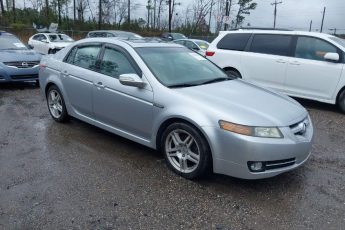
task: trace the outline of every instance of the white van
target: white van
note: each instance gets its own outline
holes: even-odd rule
[[[206,57],[223,69],[231,76],[241,78],[250,82],[274,89],[291,96],[310,99],[333,104],[337,104],[341,110],[345,113],[345,71],[344,67],[345,59],[345,40],[328,34],[308,32],[277,30],[262,30],[258,29],[248,30],[241,29],[234,31],[222,31],[219,35],[210,45],[206,53]]]

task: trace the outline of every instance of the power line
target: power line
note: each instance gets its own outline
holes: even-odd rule
[[[277,1],[277,0],[274,1],[276,2],[270,4],[273,5],[274,5],[274,28],[276,28],[276,22],[277,10],[277,6],[278,4],[282,4],[283,2],[282,1],[278,2]]]

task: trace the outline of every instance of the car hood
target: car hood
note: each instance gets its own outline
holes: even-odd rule
[[[291,98],[240,80],[231,80],[222,82],[192,87],[181,88],[176,90],[185,98],[192,100],[194,105],[198,104],[204,108],[205,112],[210,113],[217,117],[217,120],[224,120],[239,124],[253,126],[287,126],[295,123],[301,120],[307,116],[307,111],[297,102]]]
[[[25,61],[40,61],[41,57],[41,55],[36,52],[32,50],[1,50],[0,53],[0,62],[6,62]]]
[[[56,47],[65,47],[71,44],[73,42],[54,42],[50,43],[52,44]]]

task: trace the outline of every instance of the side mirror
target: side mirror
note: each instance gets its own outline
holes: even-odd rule
[[[145,87],[146,83],[142,81],[142,79],[136,74],[121,74],[119,77],[119,79],[120,83],[127,86],[131,86],[139,88],[141,88]]]
[[[324,59],[327,61],[338,62],[340,58],[338,53],[329,53],[331,52],[327,53],[324,55]]]

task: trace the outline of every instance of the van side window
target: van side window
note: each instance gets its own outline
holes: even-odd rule
[[[254,35],[250,49],[251,52],[266,54],[278,55],[283,56],[290,56],[290,47],[292,39],[292,35],[284,35],[262,34],[256,34],[258,35]]]
[[[329,52],[333,53],[337,53],[337,48],[329,43],[320,39],[315,38],[311,37],[306,37],[300,36],[302,37],[298,37],[295,54],[295,57],[299,58],[315,60],[323,61],[324,59],[325,54]]]
[[[218,42],[217,47],[219,49],[231,50],[242,51],[244,50],[250,37],[251,37],[251,34],[247,33],[234,33],[232,34],[228,34],[225,36]]]

